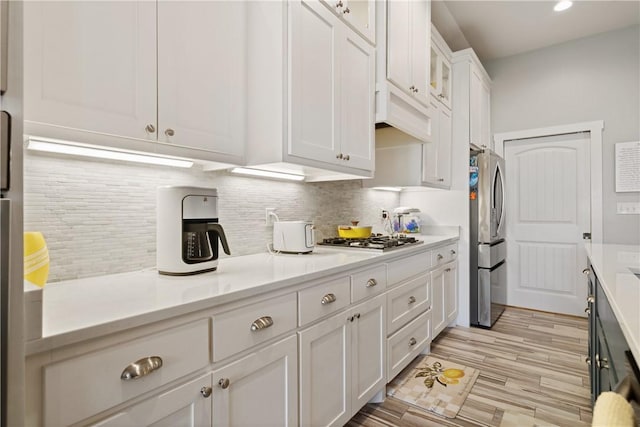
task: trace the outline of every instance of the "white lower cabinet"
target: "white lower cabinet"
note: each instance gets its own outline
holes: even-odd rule
[[[104,420],[91,425],[98,427],[128,427],[132,426],[141,427],[149,426],[160,427],[171,427],[175,426],[188,427],[203,427],[212,425],[212,383],[211,374],[207,374],[163,393],[127,408]]]
[[[455,320],[457,313],[458,300],[457,281],[457,261],[453,261],[434,269],[431,273],[432,295],[432,335],[434,338],[450,323]]]
[[[299,332],[300,344],[300,426],[340,426],[345,424],[355,412],[385,386],[385,347],[386,327],[385,323],[386,295],[381,295]]]
[[[283,340],[279,341],[219,369],[213,370],[213,426],[254,426],[293,427],[298,424],[297,397],[298,399],[297,362],[297,337],[293,335]]]
[[[387,339],[387,362],[388,366],[387,373],[387,382],[391,382],[395,376],[399,374],[411,361],[429,345],[432,339],[431,330],[431,310],[428,310],[409,323]]]

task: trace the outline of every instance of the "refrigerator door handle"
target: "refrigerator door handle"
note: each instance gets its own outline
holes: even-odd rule
[[[492,189],[493,193],[492,198],[493,208],[497,210],[495,196],[497,184],[501,185],[500,186],[501,200],[500,212],[497,213],[496,236],[500,236],[503,228],[503,224],[505,216],[505,210],[506,198],[504,182],[504,177],[500,162],[496,162],[496,168],[494,174],[494,184]]]
[[[10,156],[11,124],[11,116],[5,111],[0,111],[0,191],[5,191],[9,189],[10,185]]]

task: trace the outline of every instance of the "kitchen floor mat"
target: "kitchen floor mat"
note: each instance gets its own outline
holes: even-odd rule
[[[387,395],[447,418],[455,418],[479,375],[479,370],[462,365],[439,359],[427,355],[419,358],[402,371],[388,386]]]

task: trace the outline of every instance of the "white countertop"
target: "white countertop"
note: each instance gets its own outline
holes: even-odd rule
[[[607,244],[586,243],[585,246],[592,265],[612,308],[634,357],[640,363],[640,278],[632,273],[631,268],[635,268],[640,273],[640,246]]]
[[[260,253],[252,255],[224,258],[219,261],[217,271],[189,276],[162,276],[154,269],[52,283],[43,288],[42,337],[26,343],[26,354],[32,354],[112,333],[254,296],[267,292],[374,264],[426,250],[437,245],[458,241],[458,233],[449,232],[441,235],[421,235],[422,244],[383,253],[357,249],[336,249],[316,246],[313,252],[305,255]]]

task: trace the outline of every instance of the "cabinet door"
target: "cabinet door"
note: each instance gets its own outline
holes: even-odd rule
[[[444,302],[445,298],[445,270],[448,266],[443,266],[436,269],[431,272],[432,305],[432,338],[435,338],[445,327],[447,323],[446,320],[446,310]]]
[[[441,106],[438,111],[438,141],[437,164],[437,168],[438,182],[442,185],[448,188],[451,186],[452,136],[452,121],[451,110]]]
[[[338,98],[339,59],[336,44],[340,36],[339,20],[332,12],[318,2],[301,0],[289,2],[290,36],[289,40],[290,62],[290,136],[288,153],[294,156],[336,164],[338,152],[339,125],[336,120],[340,113],[337,106]]]
[[[439,58],[438,71],[438,79],[440,87],[439,86],[438,96],[442,103],[449,109],[451,109],[451,96],[452,74],[452,70],[450,61],[442,53]]]
[[[485,146],[493,149],[493,141],[491,136],[490,123],[490,88],[483,79],[481,82],[480,99],[480,132],[481,144]]]
[[[353,349],[352,360],[352,411],[352,415],[368,402],[385,385],[386,317],[386,295],[382,295],[353,308],[352,314],[355,318],[353,323],[352,344]]]
[[[411,10],[410,14],[411,22],[411,43],[410,47],[411,63],[411,82],[415,89],[415,98],[425,106],[429,106],[429,59],[428,54],[430,50],[430,2],[420,0],[408,2]]]
[[[413,94],[411,87],[415,88],[411,73],[412,62],[410,46],[412,34],[411,25],[411,2],[407,1],[387,1],[387,79],[408,93]]]
[[[367,43],[359,36],[345,27],[344,32],[345,36],[341,46],[341,65],[340,94],[341,100],[339,124],[341,129],[340,150],[343,156],[345,166],[368,170],[373,170],[375,144],[374,140],[375,122],[375,49]]]
[[[299,331],[300,383],[300,425],[307,426],[342,426],[351,418],[350,400],[351,396],[351,376],[349,371],[351,362],[351,325],[350,316],[343,312],[300,332]]]
[[[110,417],[95,424],[96,427],[122,427],[137,426],[170,427],[174,426],[197,427],[212,426],[212,401],[210,396],[211,380],[211,375],[207,374],[185,384],[172,389],[157,396],[125,409]]]
[[[456,319],[458,312],[458,297],[457,274],[457,262],[451,262],[445,267],[444,278],[444,299],[445,321],[447,326]]]
[[[221,160],[238,162],[244,152],[244,138],[246,78],[246,3],[225,1],[203,2],[162,2],[158,3],[158,140],[165,143],[221,153]]]
[[[372,43],[375,43],[375,16],[376,0],[343,0],[342,3],[346,6],[337,10],[343,15],[344,19],[352,25],[356,30]],[[332,3],[340,4],[340,1],[336,0]],[[329,4],[333,1],[329,0]]]
[[[156,2],[24,2],[24,113],[25,121],[130,137],[156,139],[156,133],[149,134],[144,130],[147,125],[156,126]]]
[[[217,426],[294,426],[298,425],[297,410],[297,336],[291,336],[213,372],[214,389],[213,394],[213,424]]]
[[[430,105],[432,114],[431,127],[431,141],[423,144],[422,175],[422,181],[427,184],[432,184],[439,185],[438,167],[439,157],[438,155],[440,139],[440,131],[439,122],[441,105],[435,96],[430,96]]]

